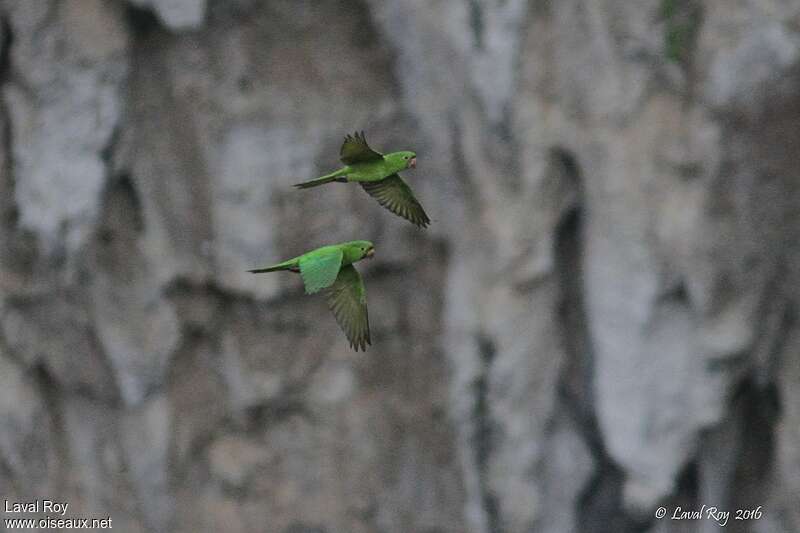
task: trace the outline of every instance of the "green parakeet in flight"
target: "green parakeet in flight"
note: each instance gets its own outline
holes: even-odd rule
[[[430,219],[414,196],[411,189],[399,175],[400,171],[416,167],[416,153],[409,151],[394,152],[384,155],[370,149],[362,132],[346,136],[340,151],[340,159],[346,166],[322,177],[294,185],[302,190],[332,182],[358,182],[366,192],[377,200],[379,204],[396,214],[423,228],[430,224]]]
[[[339,325],[346,335],[352,348],[356,350],[366,350],[366,345],[371,345],[365,287],[361,276],[352,264],[365,258],[373,258],[375,251],[374,246],[370,241],[357,240],[318,248],[299,256],[277,264],[248,271],[254,273],[261,273],[286,270],[301,274],[306,293],[311,295],[325,288],[327,302]]]

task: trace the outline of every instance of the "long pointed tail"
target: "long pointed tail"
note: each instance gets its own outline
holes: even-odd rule
[[[261,273],[278,271],[287,270],[291,270],[292,268],[296,268],[296,263],[294,260],[290,260],[281,263],[261,268],[248,270],[248,272],[253,273]]]
[[[346,182],[347,180],[339,174],[339,170],[337,172],[308,181],[300,183],[294,185],[294,187],[301,189],[306,189],[329,183],[336,181],[339,182]]]
[[[270,266],[272,267],[268,267],[257,269],[252,269],[247,271],[247,272],[254,273],[262,273],[278,271],[283,270],[287,270],[288,268],[287,267],[275,266]]]

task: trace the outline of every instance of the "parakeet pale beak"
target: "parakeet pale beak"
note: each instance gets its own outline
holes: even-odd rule
[[[416,168],[416,161],[417,163],[416,157],[414,157],[410,159],[409,164],[408,163],[409,168]]]
[[[373,248],[371,248],[367,251],[366,256],[367,258],[371,258],[374,257],[375,253],[375,249]]]

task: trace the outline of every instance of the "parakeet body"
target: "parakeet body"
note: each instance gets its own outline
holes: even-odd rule
[[[383,155],[371,149],[362,134],[347,135],[340,151],[340,159],[346,166],[332,173],[313,180],[297,184],[294,187],[305,189],[333,182],[357,182],[385,208],[420,227],[425,227],[430,223],[430,219],[414,196],[412,190],[399,175],[400,171],[416,167],[416,153],[409,151],[402,151]]]
[[[260,273],[287,270],[301,274],[307,294],[313,294],[326,288],[326,299],[339,325],[346,335],[352,348],[364,350],[371,342],[369,328],[365,288],[361,277],[353,264],[366,257],[370,258],[374,256],[375,250],[373,244],[368,241],[352,241],[318,248],[302,255],[277,264],[248,271],[254,273]]]

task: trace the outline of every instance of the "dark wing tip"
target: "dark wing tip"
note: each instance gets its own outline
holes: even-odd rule
[[[348,336],[348,340],[352,349],[356,351],[367,351],[367,346],[371,346],[371,337],[369,327],[369,320],[367,315],[363,330],[359,328],[359,330],[353,333],[352,338]]]
[[[361,338],[354,341],[350,341],[350,345],[353,350],[357,352],[362,351],[367,352],[367,346],[371,346],[371,341],[369,337]]]
[[[415,224],[418,228],[425,229],[430,225],[431,221],[423,211],[419,217],[415,217],[411,222]]]
[[[418,226],[424,229],[428,227],[431,222],[431,220],[420,204],[417,202],[419,209],[419,213]]]
[[[414,214],[398,214],[398,215],[407,220],[413,224],[417,227],[421,229],[427,229],[427,228],[431,222],[429,218],[423,213],[419,216],[414,216]]]

